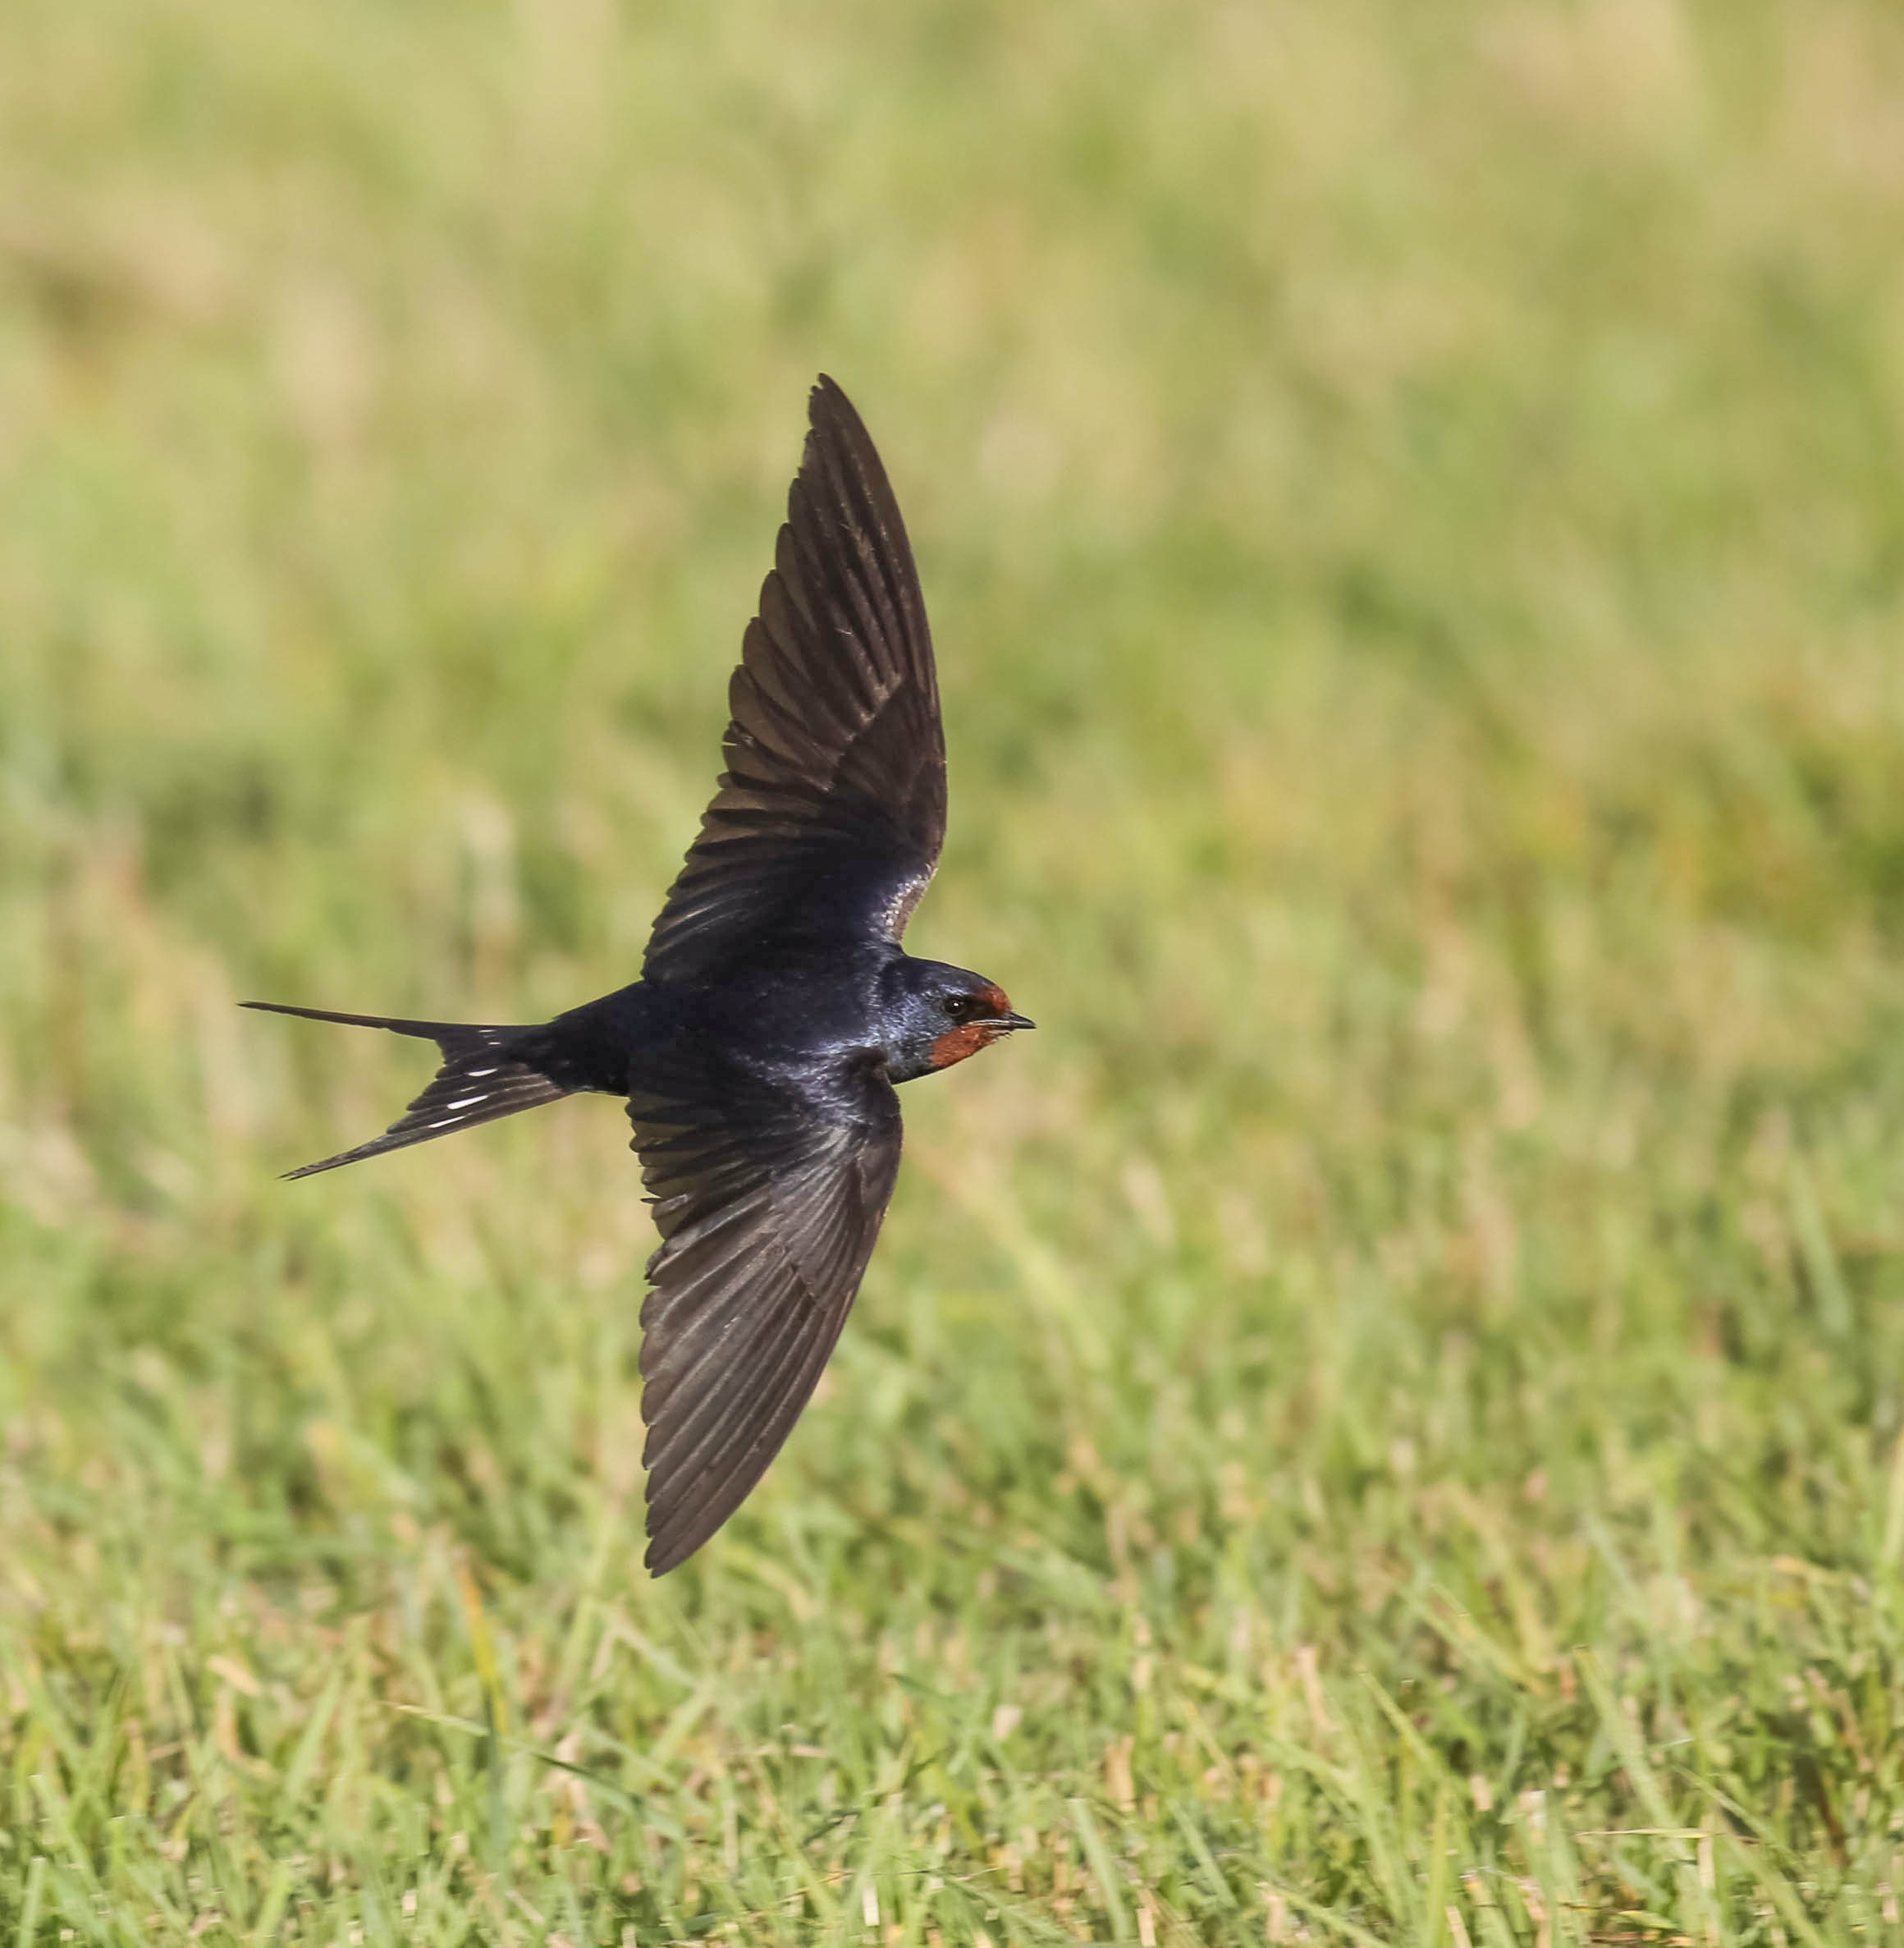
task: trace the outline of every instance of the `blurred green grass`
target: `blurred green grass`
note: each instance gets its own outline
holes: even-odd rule
[[[1398,1942],[1904,1941],[1904,1002],[1903,22],[1874,0],[1177,5],[627,7],[598,0],[263,9],[225,0],[20,0],[0,36],[0,1931],[41,1940]],[[712,780],[725,685],[822,368],[856,396],[898,482],[936,616],[954,771],[954,832],[912,944],[994,973],[1043,1024],[1037,1038],[908,1096],[909,1163],[882,1249],[823,1395],[742,1517],[679,1577],[641,1578],[635,1317],[649,1232],[617,1112],[586,1102],[311,1186],[272,1173],[381,1127],[418,1078],[403,1049],[239,1016],[238,997],[530,1019],[627,979]]]

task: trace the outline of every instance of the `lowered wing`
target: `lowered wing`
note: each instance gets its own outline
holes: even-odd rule
[[[652,1287],[642,1310],[649,1570],[657,1576],[678,1565],[723,1524],[765,1473],[811,1395],[850,1309],[891,1195],[902,1145],[899,1109],[892,1088],[872,1066],[846,1067],[822,1082],[765,1074],[698,1043],[680,1046],[645,1069],[629,1108],[661,1244],[648,1267]]]

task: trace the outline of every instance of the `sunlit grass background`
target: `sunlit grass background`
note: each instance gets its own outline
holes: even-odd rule
[[[835,5],[15,0],[0,39],[0,1940],[898,1943],[1876,1943],[1904,1937],[1904,25],[1879,0]],[[275,1173],[380,1129],[428,1067],[405,1046],[239,1015],[242,997],[506,1020],[535,1018],[628,979],[713,775],[725,686],[822,368],[867,414],[907,508],[941,647],[955,823],[911,944],[995,975],[1041,1032],[908,1097],[909,1160],[882,1248],[822,1395],[743,1515],[679,1576],[641,1575],[636,1316],[650,1234],[616,1108],[587,1101],[314,1184]]]

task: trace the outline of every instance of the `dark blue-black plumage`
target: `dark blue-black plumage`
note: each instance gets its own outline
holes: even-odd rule
[[[652,932],[638,982],[542,1024],[509,1027],[402,1020],[253,1002],[245,1006],[434,1040],[443,1058],[437,1076],[382,1137],[289,1174],[306,1176],[584,1091],[625,1096],[661,1241],[642,1315],[649,1570],[660,1575],[688,1557],[728,1518],[765,1471],[810,1396],[851,1307],[890,1197],[902,1144],[895,1084],[950,1066],[1029,1022],[982,976],[903,953],[900,934],[936,868],[947,811],[945,752],[930,632],[903,520],[871,438],[844,393],[825,377],[813,388],[804,457],[730,690],[725,772]]]

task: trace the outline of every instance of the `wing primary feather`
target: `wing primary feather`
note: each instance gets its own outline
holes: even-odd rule
[[[667,1431],[666,1442],[656,1445],[653,1460],[646,1464],[659,1476],[680,1478],[693,1463],[703,1462],[709,1444],[755,1421],[754,1409],[776,1388],[786,1354],[808,1338],[812,1309],[788,1282],[774,1300],[771,1319],[765,1324],[757,1322],[720,1390],[703,1389]]]
[[[838,1337],[838,1326],[823,1341],[808,1343],[798,1364],[781,1371],[780,1394],[771,1418],[763,1419],[753,1441],[730,1451],[720,1475],[696,1483],[697,1492],[692,1502],[684,1502],[668,1526],[652,1540],[651,1572],[658,1574],[684,1559],[711,1536],[739,1506],[778,1453],[832,1351]]]

